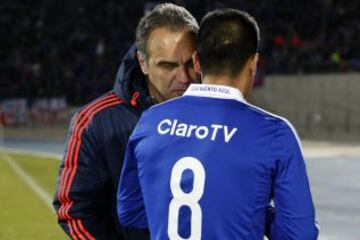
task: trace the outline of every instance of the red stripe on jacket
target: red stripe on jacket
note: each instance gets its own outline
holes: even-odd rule
[[[114,94],[110,95],[100,99],[89,105],[81,111],[77,115],[74,123],[72,128],[71,135],[68,145],[68,149],[65,157],[64,164],[64,169],[61,175],[60,190],[58,196],[60,203],[61,201],[61,206],[58,211],[60,219],[73,219],[69,216],[66,216],[64,210],[65,204],[71,200],[66,198],[65,189],[68,184],[69,177],[70,171],[73,168],[72,161],[74,155],[74,151],[72,151],[74,145],[76,141],[79,141],[78,130],[84,123],[87,118],[89,112],[90,112],[95,108],[104,102],[108,100],[112,100],[114,98]]]
[[[74,125],[73,130],[73,134],[71,138],[71,142],[67,157],[65,160],[65,168],[66,173],[64,173],[65,178],[62,185],[62,190],[60,193],[61,199],[65,200],[62,204],[61,208],[63,208],[59,210],[59,215],[65,219],[71,220],[73,219],[68,212],[74,202],[69,198],[69,194],[70,188],[74,179],[75,175],[78,165],[78,156],[80,148],[81,142],[81,136],[82,132],[91,120],[94,115],[105,108],[121,103],[123,102],[113,95],[113,97],[100,99],[100,101],[94,103],[93,105],[79,113],[77,120]],[[77,234],[81,236],[80,232],[77,226],[73,224],[74,230]],[[83,232],[91,239],[95,239],[83,228]],[[80,222],[82,227],[81,220]]]
[[[82,139],[81,138],[83,131],[91,121],[95,114],[106,108],[122,103],[124,102],[113,93],[100,99],[89,105],[79,112],[76,118],[71,131],[71,135],[68,143],[68,147],[64,162],[64,168],[60,178],[60,187],[58,196],[61,206],[58,211],[59,218],[65,220],[69,220],[68,225],[70,233],[73,239],[89,240],[96,240],[84,227],[80,219],[76,220],[70,216],[69,211],[74,202],[70,198],[69,194],[78,166],[78,158]]]

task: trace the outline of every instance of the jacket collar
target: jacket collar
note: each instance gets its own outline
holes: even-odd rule
[[[125,101],[125,103],[141,111],[145,110],[154,104],[153,100],[150,96],[148,89],[146,77],[142,72],[136,56],[137,49],[134,44],[128,51],[125,55],[116,75],[116,80],[114,86],[114,91],[117,96]]]

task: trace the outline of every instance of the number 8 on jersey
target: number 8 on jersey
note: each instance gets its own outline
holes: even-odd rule
[[[205,177],[205,171],[201,162],[197,159],[193,157],[184,157],[177,161],[174,166],[171,173],[170,186],[173,196],[169,206],[168,227],[168,235],[171,240],[185,240],[178,233],[178,229],[179,211],[182,206],[188,206],[191,211],[191,234],[188,240],[201,240],[202,217],[202,213],[201,208],[198,202],[202,196],[204,191]],[[181,188],[181,179],[182,175],[185,170],[191,170],[194,176],[193,181],[193,188],[191,192],[185,193]]]

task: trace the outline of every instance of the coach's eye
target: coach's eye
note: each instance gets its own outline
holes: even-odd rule
[[[160,63],[159,66],[165,70],[171,71],[172,70],[176,68],[177,66],[177,64],[176,63],[162,62],[164,63]]]

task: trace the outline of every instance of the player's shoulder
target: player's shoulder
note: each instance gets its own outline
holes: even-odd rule
[[[177,98],[170,99],[160,103],[154,105],[149,108],[148,110],[152,111],[153,110],[157,110],[155,111],[165,108],[167,108],[180,103],[185,98],[183,97],[175,97]]]
[[[267,123],[260,126],[268,126],[263,128],[271,137],[271,146],[277,146],[276,149],[280,149],[279,146],[283,146],[299,148],[301,149],[301,143],[300,138],[295,128],[291,122],[287,118],[280,116],[268,111],[261,108],[248,103],[244,103],[248,106],[248,110],[261,119],[259,120]]]
[[[157,113],[162,113],[165,111],[167,111],[174,108],[174,106],[180,103],[182,103],[181,102],[183,98],[182,97],[178,97],[176,98],[167,100],[163,102],[155,104],[143,112],[141,119],[142,118],[147,117],[148,115],[159,114]]]
[[[254,105],[251,104],[247,102],[243,102],[246,106],[248,111],[257,118],[258,118],[258,121],[264,121],[278,128],[291,130],[295,132],[296,132],[294,127],[292,123],[286,118],[282,116],[276,114]]]

